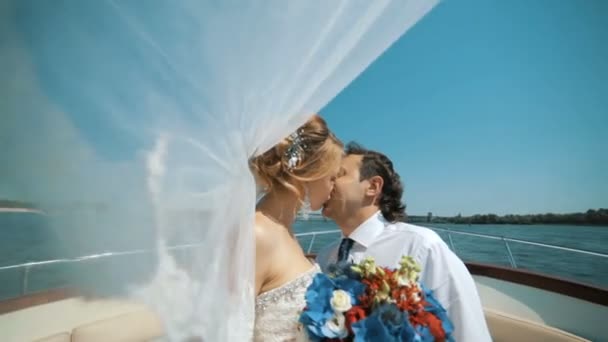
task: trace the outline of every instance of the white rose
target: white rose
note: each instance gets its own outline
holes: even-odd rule
[[[338,313],[342,313],[347,311],[352,308],[351,297],[348,292],[341,290],[335,290],[331,299],[330,303],[333,310]]]
[[[348,334],[348,330],[346,329],[345,322],[345,316],[339,313],[334,317],[326,322],[325,327],[330,331],[337,335],[338,338],[343,338],[347,336]]]

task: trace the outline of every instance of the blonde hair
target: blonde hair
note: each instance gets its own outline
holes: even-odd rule
[[[329,129],[324,119],[317,115],[315,115],[293,134],[286,138],[266,152],[250,161],[250,166],[260,185],[268,192],[278,189],[284,189],[292,191],[301,197],[303,190],[303,183],[317,180],[326,176],[340,164],[343,153],[343,144]]]

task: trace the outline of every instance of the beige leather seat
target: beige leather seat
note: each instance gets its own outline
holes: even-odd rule
[[[61,332],[63,333],[54,334],[45,338],[36,340],[35,342],[71,342],[71,337],[70,333],[66,332]]]
[[[163,336],[163,328],[160,320],[153,312],[146,310],[140,310],[119,315],[78,326],[74,328],[71,332],[65,332],[54,334],[44,338],[36,340],[35,342],[132,342],[152,341]]]
[[[485,308],[485,316],[494,342],[542,342],[546,341],[555,342],[580,342],[582,341],[591,342],[587,340],[561,330],[534,322],[528,321],[491,310]]]
[[[163,333],[162,323],[153,312],[146,310],[140,310],[124,314],[75,327],[71,333],[58,333],[35,342],[105,342],[109,341],[124,342],[149,341],[162,337]],[[491,310],[486,309],[485,314],[494,342],[541,342],[545,341],[558,342],[590,342],[585,339],[555,328],[522,319]]]
[[[76,328],[72,331],[71,342],[102,342],[113,341],[118,342],[149,341],[161,337],[163,333],[162,323],[156,315],[150,311],[144,310],[134,312],[125,314],[80,326]]]

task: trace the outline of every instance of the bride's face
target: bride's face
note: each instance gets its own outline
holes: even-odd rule
[[[336,167],[330,171],[330,173],[321,178],[314,181],[308,182],[305,185],[307,189],[311,208],[311,210],[315,211],[321,209],[330,198],[339,169],[340,165],[336,165]]]
[[[364,205],[365,196],[365,192],[368,185],[367,181],[361,181],[360,176],[360,170],[362,157],[358,155],[348,155],[342,161],[342,165],[338,176],[335,182],[333,192],[331,198],[324,207],[323,211],[323,215],[339,223],[344,221],[356,213],[356,211]]]

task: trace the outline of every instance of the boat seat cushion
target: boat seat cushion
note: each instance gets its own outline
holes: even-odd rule
[[[90,323],[75,328],[72,333],[72,342],[101,342],[114,341],[118,342],[137,341],[149,341],[163,336],[163,327],[161,321],[153,312],[146,310],[137,311]]]
[[[590,342],[587,340],[559,329],[534,322],[525,320],[487,309],[484,309],[488,326],[494,342],[539,342],[543,341],[560,342],[579,342],[583,341]]]
[[[64,332],[60,333],[54,334],[44,338],[35,340],[35,342],[69,342],[71,341],[71,337],[70,333],[66,332]]]

